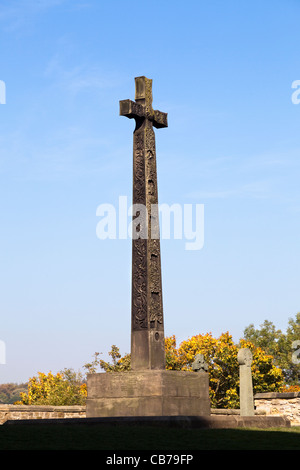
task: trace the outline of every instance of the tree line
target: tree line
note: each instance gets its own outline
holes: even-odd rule
[[[7,383],[5,384],[0,384],[0,403],[3,404],[13,404],[21,398],[21,393],[26,393],[27,388],[28,384],[26,383],[16,384],[18,383]]]

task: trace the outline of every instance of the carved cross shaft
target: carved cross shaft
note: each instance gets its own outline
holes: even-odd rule
[[[164,369],[165,363],[164,328],[162,294],[161,267],[159,232],[156,156],[154,127],[159,128],[167,127],[167,114],[152,108],[152,80],[145,77],[136,77],[135,82],[136,88],[135,101],[127,100],[120,101],[120,115],[135,119],[136,125],[133,136],[133,207],[146,208],[144,220],[140,218],[140,211],[133,215],[133,221],[139,217],[139,224],[133,224],[132,251],[132,298],[131,331],[131,369]]]

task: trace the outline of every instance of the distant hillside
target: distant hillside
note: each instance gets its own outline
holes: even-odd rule
[[[12,404],[19,400],[20,400],[20,393],[23,392],[27,392],[28,390],[27,385],[29,384],[25,383],[19,384],[12,383],[8,383],[6,384],[0,384],[0,404]]]

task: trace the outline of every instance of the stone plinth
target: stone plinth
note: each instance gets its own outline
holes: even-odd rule
[[[86,413],[87,418],[96,417],[164,416],[210,416],[209,381],[208,374],[203,372],[198,373],[185,371],[157,370],[117,372],[89,374],[87,380],[87,387],[88,391]]]

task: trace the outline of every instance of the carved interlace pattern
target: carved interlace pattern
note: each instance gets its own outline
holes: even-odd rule
[[[150,328],[163,329],[163,318],[161,273],[160,250],[159,235],[157,184],[155,149],[155,136],[152,126],[143,126],[134,133],[134,157],[133,204],[146,204],[148,218],[147,223],[148,231],[148,235],[147,239],[133,239],[132,295],[132,325],[133,329],[139,329]],[[157,238],[152,238],[153,234],[157,234]]]

